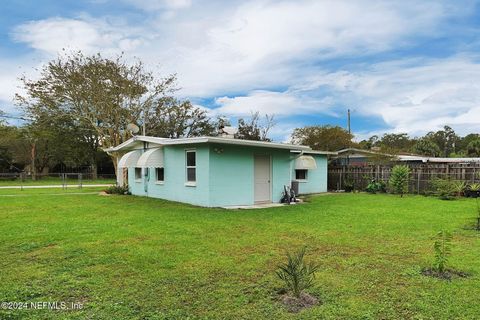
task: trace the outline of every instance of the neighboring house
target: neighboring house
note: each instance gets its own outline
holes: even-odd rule
[[[376,159],[381,157],[386,159],[390,156],[374,151],[366,150],[354,148],[348,148],[337,151],[335,156],[332,157],[332,165],[340,165],[361,166],[365,166],[371,163],[374,158]]]
[[[202,137],[173,139],[145,136],[136,136],[116,147],[105,150],[110,153],[117,152],[124,154],[118,163],[117,181],[121,185],[127,185],[132,194],[153,197],[211,207],[238,206],[276,202],[280,202],[285,185],[290,186],[293,181],[298,181],[300,194],[327,192],[327,156],[330,152],[315,151],[306,146],[216,137]]]
[[[443,164],[456,163],[460,164],[475,163],[480,163],[480,158],[444,158],[407,154],[390,155],[377,151],[365,150],[354,148],[347,148],[338,151],[336,156],[333,157],[332,162],[333,165],[365,166],[370,164],[375,160],[383,159],[386,160],[390,160],[392,163],[399,162],[407,164],[424,163],[432,163]]]

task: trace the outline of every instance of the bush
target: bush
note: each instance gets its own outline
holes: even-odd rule
[[[402,198],[404,194],[408,192],[408,185],[410,172],[410,168],[408,166],[404,165],[397,165],[392,168],[392,170],[389,182],[390,187],[393,193],[399,194]]]
[[[465,191],[467,187],[467,185],[465,182],[461,181],[454,181],[453,184],[453,189],[455,193],[456,196],[459,197],[463,196]]]
[[[354,191],[354,183],[349,181],[346,181],[344,184],[344,188],[345,192],[350,192]]]
[[[313,281],[315,277],[315,274],[319,267],[319,266],[313,263],[305,263],[304,258],[307,249],[304,247],[293,254],[287,253],[287,262],[283,264],[278,265],[278,269],[276,273],[279,278],[284,281],[287,290],[296,297],[299,298],[303,291],[313,286]]]
[[[378,192],[386,192],[386,186],[384,182],[382,181],[377,182],[374,180],[373,180],[367,185],[366,190],[368,192],[374,194]]]
[[[104,190],[107,194],[111,194],[126,195],[130,194],[128,187],[129,186],[111,186]]]
[[[439,197],[440,199],[445,200],[450,200],[455,199],[455,197],[458,193],[459,188],[461,187],[459,183],[458,185],[454,180],[437,178],[438,179],[434,179],[431,183],[433,191],[433,194]]]
[[[464,191],[465,196],[469,197],[478,198],[480,195],[480,184],[478,183],[472,183],[466,188],[465,193]]]

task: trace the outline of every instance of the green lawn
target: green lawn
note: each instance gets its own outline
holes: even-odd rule
[[[22,185],[26,186],[35,185],[41,186],[44,185],[62,185],[62,179],[57,177],[45,177],[35,180],[30,179],[25,179],[22,183],[21,179],[16,179],[12,180],[6,179],[0,179],[0,186],[18,186]],[[115,179],[94,179],[96,180],[88,179],[83,179],[81,183],[85,185],[92,184],[115,184]],[[78,185],[79,182],[77,177],[74,178],[70,177],[67,180],[67,185]]]
[[[257,210],[240,210],[206,209],[154,199],[129,196],[101,196],[90,194],[51,196],[44,194],[31,193],[20,197],[0,196],[0,296],[3,301],[63,301],[84,303],[82,311],[58,311],[40,310],[0,311],[1,319],[246,319],[478,319],[480,312],[480,233],[463,228],[475,215],[475,202],[471,200],[444,201],[420,196],[399,197],[387,195],[350,194],[311,197],[311,202],[303,205]],[[321,265],[313,292],[324,303],[296,314],[288,313],[278,301],[276,291],[281,285],[274,275],[275,266],[283,260],[285,250],[308,245],[309,257]],[[429,266],[432,259],[432,236],[442,228],[454,232],[452,264],[455,268],[470,273],[471,277],[450,282],[420,275],[421,268]]]

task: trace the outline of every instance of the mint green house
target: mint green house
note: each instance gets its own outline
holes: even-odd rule
[[[327,152],[315,151],[306,146],[215,137],[202,137],[173,139],[145,136],[135,136],[120,145],[106,150],[111,153],[116,152],[123,154],[118,163],[117,184],[127,185],[133,195],[153,197],[209,207],[248,206],[249,205],[280,202],[285,185],[290,186],[293,181],[298,181],[298,190],[300,194],[327,192]]]

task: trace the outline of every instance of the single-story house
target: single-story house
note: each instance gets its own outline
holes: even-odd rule
[[[431,157],[411,154],[404,154],[392,155],[376,151],[353,148],[348,148],[337,151],[336,156],[333,156],[332,163],[334,165],[364,166],[371,164],[374,159],[378,161],[380,159],[387,160],[393,163],[413,164],[426,163],[447,164],[454,163],[461,164],[478,163],[480,162],[480,158],[476,157],[464,158]]]
[[[298,193],[303,194],[327,192],[327,156],[331,152],[315,151],[306,146],[258,141],[243,140],[221,137],[199,137],[174,139],[146,136],[135,136],[127,141],[115,147],[105,150],[110,153],[118,152],[123,155],[118,162],[117,181],[119,185],[128,185],[130,192],[134,195],[153,197],[210,207],[243,206],[281,201],[285,185],[291,186],[294,181],[298,182]]]

